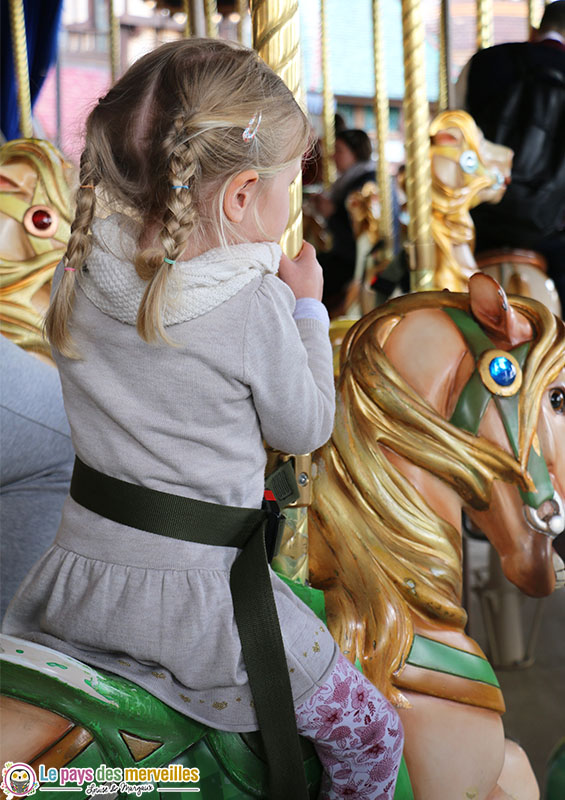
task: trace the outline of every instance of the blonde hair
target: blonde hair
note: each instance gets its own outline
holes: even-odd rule
[[[90,227],[94,216],[97,194],[105,197],[110,205],[141,221],[143,229],[157,228],[160,246],[140,247],[133,260],[138,275],[148,283],[137,315],[137,329],[143,340],[167,339],[162,319],[168,280],[173,265],[164,260],[176,261],[186,249],[188,242],[226,244],[229,226],[223,215],[222,199],[232,177],[247,169],[256,169],[261,181],[268,181],[302,155],[309,144],[310,124],[283,81],[251,50],[232,42],[208,39],[191,39],[167,43],[138,60],[98,103],[89,116],[86,127],[86,144],[81,160],[76,212],[65,257],[66,268],[47,314],[46,331],[52,346],[68,357],[76,356],[68,329],[76,285],[76,271],[80,271],[92,248]],[[252,141],[245,141],[242,135],[253,117],[260,112],[261,122]]]

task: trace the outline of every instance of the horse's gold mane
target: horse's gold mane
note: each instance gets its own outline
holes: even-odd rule
[[[351,330],[343,344],[335,429],[329,443],[317,453],[318,475],[310,521],[310,561],[312,582],[325,590],[329,626],[342,649],[354,661],[359,658],[368,677],[396,704],[403,704],[402,694],[393,686],[394,673],[403,666],[412,645],[414,615],[433,627],[463,630],[467,616],[461,606],[461,534],[434,511],[383,453],[384,446],[451,485],[469,506],[481,509],[488,507],[492,483],[496,478],[528,487],[527,458],[535,432],[543,390],[565,366],[564,328],[543,305],[521,298],[512,298],[512,305],[529,319],[536,333],[523,372],[523,385],[520,397],[520,457],[518,461],[493,443],[456,428],[444,419],[403,380],[382,350],[388,334],[407,313],[424,308],[454,307],[469,311],[469,299],[467,294],[424,293],[402,297],[379,308],[360,320]]]

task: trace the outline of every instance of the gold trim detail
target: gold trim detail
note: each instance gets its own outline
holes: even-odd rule
[[[402,689],[429,695],[495,711],[499,713],[504,713],[505,705],[502,693],[500,689],[485,683],[450,674],[415,666],[411,664],[405,664],[397,675],[393,676],[392,681],[394,685]]]
[[[136,762],[137,762],[150,755],[162,746],[164,742],[148,740],[121,730],[119,732],[129,751]]]
[[[522,371],[518,362],[512,354],[503,350],[494,349],[484,352],[478,361],[477,366],[482,381],[486,388],[494,395],[504,397],[509,397],[514,395],[521,389],[523,377]],[[516,371],[516,376],[511,384],[507,386],[501,386],[493,379],[490,373],[489,367],[492,361],[499,356],[508,359],[514,367]]]

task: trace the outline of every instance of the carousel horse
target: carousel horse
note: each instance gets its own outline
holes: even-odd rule
[[[498,203],[501,199],[510,179],[512,152],[508,147],[487,142],[471,116],[464,111],[455,110],[439,113],[430,125],[432,182],[432,234],[436,247],[436,265],[433,286],[465,292],[469,278],[478,270],[473,254],[474,242],[474,226],[469,210],[482,202]]]
[[[380,239],[380,229],[381,205],[378,185],[373,181],[368,181],[359,189],[351,193],[346,201],[346,205],[351,221],[356,243],[356,261],[353,279],[346,290],[343,306],[343,315],[357,318],[363,315],[363,296],[366,270],[369,256],[375,265],[373,273],[385,271],[388,262],[384,261],[376,246]]]
[[[475,260],[474,252],[474,226],[468,210],[484,202],[499,203],[510,180],[512,151],[505,147],[486,141],[472,118],[464,111],[455,110],[441,113],[433,121],[430,129],[432,168],[432,234],[437,248],[436,286],[454,291],[464,291],[469,277],[478,269],[494,277],[507,292],[537,299],[559,317],[561,313],[561,307],[554,283],[547,275],[547,267],[542,256],[531,251],[515,250],[509,248],[481,253]]]
[[[433,282],[435,286],[456,291],[465,291],[469,277],[477,271],[477,265],[473,256],[474,226],[469,210],[481,202],[499,203],[510,179],[512,152],[509,148],[486,141],[470,115],[463,111],[446,111],[435,117],[430,126],[432,187],[431,194],[432,209],[431,224],[432,237],[436,246],[436,268]],[[367,313],[374,307],[379,294],[379,281],[390,286],[401,282],[403,274],[402,264],[396,259],[384,263],[377,252],[376,258],[370,259],[361,281],[360,296],[362,312]],[[362,202],[362,198],[356,198],[355,217],[363,216],[361,230],[369,229],[369,233],[378,229],[378,219],[374,220],[372,228],[365,220],[371,217],[375,203]],[[404,173],[399,174],[400,191],[403,195]]]
[[[48,141],[31,139],[12,140],[0,147],[0,332],[23,348],[51,362],[49,346],[42,335],[43,316],[48,306],[51,282],[56,266],[64,254],[70,233],[71,214],[70,179],[72,167]]]
[[[493,278],[479,273],[470,279],[469,293],[431,292],[406,295],[372,311],[351,328],[342,345],[335,428],[330,440],[315,456],[317,471],[309,524],[310,582],[324,591],[328,625],[340,648],[354,662],[359,658],[366,676],[398,707],[405,730],[405,757],[417,800],[448,798],[532,800],[539,796],[536,781],[523,751],[504,739],[501,718],[505,706],[496,678],[478,645],[464,633],[466,614],[461,605],[461,518],[463,508],[496,548],[506,577],[532,597],[546,596],[565,582],[565,565],[552,547],[552,538],[565,529],[565,327],[539,302],[517,297],[508,300]]]
[[[479,274],[470,281],[470,294],[420,293],[397,299],[367,315],[350,330],[343,345],[336,426],[330,442],[316,454],[316,487],[310,522],[311,583],[324,590],[329,626],[345,654],[399,707],[406,734],[405,756],[415,794],[403,771],[395,800],[466,798],[470,800],[532,800],[539,795],[529,764],[518,747],[504,741],[500,716],[505,707],[496,679],[479,646],[464,634],[465,613],[461,607],[461,510],[464,506],[499,551],[505,573],[530,595],[545,595],[565,579],[564,563],[553,553],[551,537],[564,529],[565,451],[557,446],[565,435],[565,328],[542,304],[515,297],[510,305],[493,278]],[[220,733],[187,719],[128,681],[97,671],[50,649],[3,635],[3,742],[17,752],[1,754],[31,765],[153,767],[173,763],[201,769],[201,788],[215,798],[264,796],[265,777],[258,744],[250,735]],[[311,797],[315,797],[321,768],[311,753],[307,761]]]

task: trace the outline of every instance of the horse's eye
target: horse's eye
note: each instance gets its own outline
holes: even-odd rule
[[[562,388],[555,388],[550,391],[550,402],[553,409],[556,413],[563,414],[565,413],[565,390]]]
[[[59,217],[55,210],[47,206],[39,205],[28,208],[23,217],[23,225],[27,232],[32,235],[39,238],[52,238],[56,234],[59,223]]]

